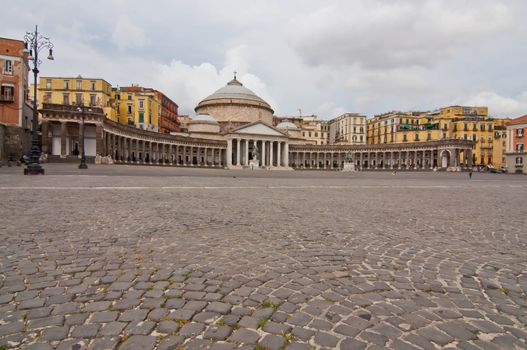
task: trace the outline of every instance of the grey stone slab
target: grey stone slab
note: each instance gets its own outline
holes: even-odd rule
[[[259,338],[260,336],[257,332],[249,329],[243,328],[242,328],[235,330],[232,334],[229,340],[236,343],[247,344],[255,344]]]
[[[42,331],[40,340],[49,341],[63,340],[67,338],[68,336],[69,331],[69,327],[67,326],[62,326],[60,327],[54,327],[46,328]]]
[[[134,335],[125,340],[118,350],[151,350],[155,348],[156,342],[156,337],[152,336],[138,335]]]

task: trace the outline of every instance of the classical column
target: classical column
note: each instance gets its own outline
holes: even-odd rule
[[[266,167],[266,145],[267,141],[263,140],[262,139],[261,162],[262,163],[261,165],[262,167]]]
[[[401,167],[401,151],[399,151],[398,154],[398,168],[400,171]]]
[[[248,139],[244,139],[244,155],[243,164],[241,165],[247,166],[249,165],[248,161],[249,149],[249,144],[250,140]]]
[[[146,152],[146,146],[144,138],[142,141],[141,139],[141,160],[141,164],[145,164],[145,159],[146,155],[145,150]]]
[[[228,139],[227,142],[227,168],[230,168],[232,165],[232,157],[233,159],[232,150],[232,144],[233,140],[232,139]]]
[[[239,166],[241,165],[240,160],[240,153],[241,139],[237,138],[236,139],[236,155],[234,165]]]
[[[281,167],[282,158],[281,155],[281,143],[279,140],[277,143],[277,167]]]
[[[432,150],[434,149],[430,150],[430,164],[429,168],[432,169],[434,168],[434,150]]]
[[[269,166],[272,167],[273,167],[273,157],[274,141],[270,141],[269,146]]]
[[[66,157],[66,130],[67,130],[66,126],[66,122],[61,122],[61,128],[60,132],[61,142],[61,151],[60,153],[62,158],[65,157]]]
[[[289,146],[287,142],[284,142],[284,163],[286,167],[289,167]]]

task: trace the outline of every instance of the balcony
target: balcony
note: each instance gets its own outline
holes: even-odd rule
[[[0,102],[14,102],[14,96],[12,95],[0,95]]]

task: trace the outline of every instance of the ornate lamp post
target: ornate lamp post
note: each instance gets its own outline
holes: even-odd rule
[[[44,170],[39,162],[40,154],[40,150],[38,142],[38,122],[37,99],[37,76],[39,72],[38,67],[41,63],[39,59],[39,51],[45,48],[49,50],[48,60],[54,60],[53,53],[53,45],[47,37],[39,36],[37,25],[34,32],[27,32],[24,37],[25,45],[24,53],[29,53],[28,61],[33,61],[34,87],[33,112],[32,131],[32,139],[30,163],[24,171],[24,175],[33,175],[44,174]]]
[[[76,109],[81,113],[82,125],[82,147],[81,160],[78,168],[81,169],[88,169],[86,162],[85,151],[85,126],[84,121],[85,113],[85,109],[84,105],[82,105]],[[91,113],[92,112],[91,108],[86,110]]]

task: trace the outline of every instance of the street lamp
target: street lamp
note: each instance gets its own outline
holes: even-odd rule
[[[41,63],[38,57],[39,51],[45,48],[49,49],[48,60],[54,60],[53,53],[53,45],[47,37],[41,36],[38,35],[38,26],[36,26],[34,32],[27,32],[24,37],[25,45],[24,53],[29,54],[28,59],[29,61],[33,61],[34,87],[33,109],[32,140],[30,162],[24,172],[25,175],[33,175],[44,174],[44,170],[39,162],[40,154],[40,150],[38,142],[38,122],[37,99],[37,76],[39,72],[38,67]]]
[[[79,165],[79,169],[88,169],[86,162],[85,151],[85,125],[84,123],[85,109],[84,105],[82,105],[76,109],[79,112],[81,112],[82,126],[82,131],[83,129],[82,136],[82,149],[81,160]],[[86,110],[91,113],[92,112],[91,108]]]

